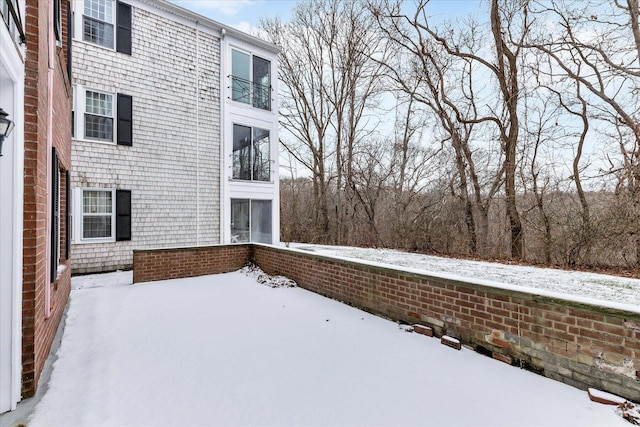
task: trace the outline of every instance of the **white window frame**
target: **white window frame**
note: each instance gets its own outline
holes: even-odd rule
[[[268,244],[272,244],[274,240],[274,201],[270,198],[248,197],[230,197],[229,202],[230,213],[228,225],[229,229],[230,243],[250,243],[254,242],[252,229],[253,223],[252,204],[255,202],[270,202],[271,230],[270,229],[271,242]],[[239,235],[233,235],[233,201],[248,201],[249,228],[248,230],[249,236],[248,240],[238,240]]]
[[[79,7],[74,14],[74,19],[75,39],[91,45],[115,51],[116,50],[117,24],[117,0],[106,0],[111,6],[111,12],[112,22],[102,21],[96,18],[88,17],[110,25],[113,27],[113,41],[112,46],[107,46],[89,41],[84,40],[84,18],[85,0],[81,0],[78,5]]]
[[[231,145],[231,174],[229,179],[236,182],[255,183],[262,183],[273,184],[273,151],[274,149],[272,141],[272,129],[258,125],[250,125],[238,122],[232,122],[231,129],[231,136],[232,140]],[[259,180],[254,178],[254,163],[255,159],[251,156],[252,161],[249,166],[250,174],[250,179],[235,178],[233,175],[234,173],[235,159],[233,146],[235,137],[235,125],[239,126],[249,128],[251,137],[249,150],[253,152],[255,142],[254,137],[254,130],[256,129],[268,132],[268,142],[269,154],[268,158],[269,170],[268,174],[269,178],[266,180]]]
[[[117,93],[83,86],[81,85],[75,85],[73,89],[73,99],[72,103],[74,120],[73,139],[95,143],[100,143],[113,145],[117,145],[117,101],[118,97]],[[85,114],[89,114],[86,111],[86,95],[88,91],[108,95],[112,97],[112,140],[92,138],[85,137]]]
[[[231,46],[229,52],[229,65],[230,63],[229,76],[230,82],[229,89],[230,91],[228,99],[237,104],[257,110],[268,112],[273,112],[272,92],[273,88],[272,82],[274,77],[273,74],[273,61],[260,55],[257,55],[252,52],[237,46]],[[249,95],[249,101],[245,102],[233,99],[233,85],[234,81],[233,66],[233,51],[245,54],[249,56],[249,70],[250,76],[249,80],[250,84]],[[266,109],[254,106],[254,89],[253,85],[255,84],[253,73],[253,67],[254,57],[257,57],[265,61],[269,62],[269,108]]]
[[[116,193],[115,189],[107,188],[83,187],[73,189],[73,197],[74,201],[73,206],[73,237],[72,241],[75,243],[108,243],[116,241]],[[84,212],[83,195],[85,191],[111,192],[111,236],[107,237],[89,238],[84,238],[84,234],[83,230],[85,213]]]

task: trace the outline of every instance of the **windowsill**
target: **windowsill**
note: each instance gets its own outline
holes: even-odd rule
[[[263,181],[245,180],[229,178],[229,182],[235,183],[248,184],[268,185],[272,185],[276,182],[274,181]]]
[[[96,239],[84,239],[71,242],[74,244],[91,244],[110,243],[114,243],[117,241],[113,238],[104,239],[98,238]]]
[[[104,49],[115,53],[117,52],[115,48],[116,47],[109,47],[102,45],[83,40],[82,38],[74,38],[73,41],[76,42],[80,42],[87,45],[96,47]]]
[[[95,139],[82,138],[72,137],[72,140],[78,142],[95,143],[109,145],[118,145],[116,142],[112,141],[103,140]]]

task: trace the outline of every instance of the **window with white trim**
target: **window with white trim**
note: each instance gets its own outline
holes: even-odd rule
[[[75,235],[75,242],[111,242],[123,240],[131,240],[131,190],[121,190],[94,188],[76,188],[74,192],[76,211]]]
[[[84,0],[83,17],[83,35],[82,40],[106,47],[113,48],[114,44],[114,11],[115,1],[111,0]]]
[[[231,243],[250,242],[266,243],[268,244],[272,243],[272,200],[238,199],[231,199]]]
[[[109,0],[82,0],[82,13],[76,13],[75,26],[78,29],[75,37],[80,40],[130,55],[132,54],[132,9],[130,5],[121,1]]]
[[[119,93],[112,93],[89,89],[76,85],[74,89],[72,119],[72,134],[75,138],[94,141],[115,142],[119,145],[131,146],[133,141],[133,122],[132,118],[133,100],[131,96]]]
[[[82,231],[81,235],[83,240],[92,239],[110,239],[114,236],[115,226],[114,216],[115,208],[115,200],[112,190],[82,190],[82,224],[81,222]]]
[[[270,134],[269,130],[235,124],[233,124],[232,178],[240,180],[261,181],[270,181]]]
[[[106,141],[113,141],[113,124],[114,120],[113,95],[94,91],[86,90],[85,95],[84,134],[84,138]]]

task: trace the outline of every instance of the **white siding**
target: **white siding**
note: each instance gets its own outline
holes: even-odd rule
[[[86,187],[132,190],[132,240],[107,243],[75,243],[72,248],[73,272],[105,271],[132,266],[132,249],[210,244],[219,243],[220,86],[219,39],[211,34],[142,9],[132,7],[132,56],[75,40],[73,47],[74,83],[83,87],[114,93],[124,93],[133,97],[133,147],[83,140],[76,134],[72,150],[72,184],[74,188]],[[75,111],[76,124],[83,119],[83,111]],[[76,99],[84,95],[76,91]]]
[[[74,237],[72,247],[73,273],[86,273],[131,268],[133,249],[204,245],[230,242],[229,221],[230,199],[237,197],[273,200],[273,243],[279,242],[277,71],[277,54],[263,42],[256,42],[251,37],[161,1],[131,0],[132,12],[132,56],[81,41],[81,11],[76,11],[76,32],[73,47],[76,135],[72,145],[72,188],[131,189],[131,241],[96,243],[80,242],[81,200],[74,197]],[[81,89],[90,89],[106,93],[121,93],[133,96],[133,147],[85,140],[78,131],[83,118]],[[231,171],[232,133],[229,129],[234,122],[271,130],[272,180],[268,183],[235,183],[230,180]],[[230,101],[231,46],[241,48],[272,62],[272,110],[266,111]]]

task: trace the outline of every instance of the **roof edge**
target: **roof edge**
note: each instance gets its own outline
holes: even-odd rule
[[[137,2],[142,3],[150,7],[162,10],[211,29],[220,33],[224,30],[226,34],[242,41],[276,54],[281,51],[278,47],[271,43],[219,22],[174,4],[167,0],[137,0]]]

